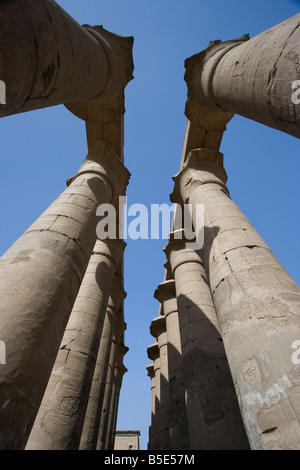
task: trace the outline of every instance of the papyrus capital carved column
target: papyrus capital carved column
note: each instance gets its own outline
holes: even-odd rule
[[[109,360],[114,330],[119,309],[126,295],[123,286],[123,278],[119,275],[115,275],[113,281],[112,289],[108,301],[106,313],[102,330],[100,343],[98,351],[96,364],[94,372],[86,414],[80,442],[80,450],[95,450],[97,445],[97,441],[104,399],[106,380],[109,364]]]
[[[155,385],[154,392],[154,397],[151,398],[154,402],[152,406],[152,415],[151,434],[151,438],[149,444],[149,449],[156,449],[158,441],[159,433],[161,428],[160,413],[160,360],[159,347],[157,341],[156,341],[148,347],[147,352],[149,359],[153,360],[154,376]]]
[[[97,440],[97,450],[105,450],[107,444],[109,419],[112,408],[112,400],[111,402],[112,395],[113,383],[115,367],[118,351],[121,343],[121,339],[124,333],[126,326],[124,321],[123,312],[119,311],[117,315],[112,338],[107,372],[106,377],[105,389],[104,393],[103,404],[101,411],[100,424],[99,428],[99,432]]]
[[[152,447],[152,443],[153,437],[152,439],[153,429],[153,425],[155,417],[155,378],[154,363],[150,364],[146,367],[147,373],[151,380],[151,423],[149,427],[149,436],[148,449],[154,448]]]
[[[205,204],[205,241],[203,250],[205,266],[209,273],[209,280],[225,347],[250,444],[253,449],[299,449],[300,430],[299,415],[300,366],[292,362],[292,344],[300,335],[300,319],[299,314],[300,290],[242,212],[230,198],[225,185],[226,176],[222,163],[222,154],[210,149],[195,149],[190,153],[182,170],[175,178],[175,191],[181,195],[183,201],[194,205]]]
[[[299,78],[300,69],[298,58],[300,51],[299,39],[300,21],[300,12],[294,16],[250,39],[246,36],[232,41],[212,41],[206,49],[186,60],[186,79],[188,86],[187,117],[192,113],[198,114],[197,120],[216,123],[218,115],[220,120],[230,118],[230,113],[241,115],[300,138],[300,115],[295,104],[292,99],[293,90],[293,82]]]
[[[160,361],[160,414],[159,412],[160,428],[157,440],[156,449],[170,449],[170,392],[168,366],[168,341],[166,327],[166,320],[163,314],[153,320],[150,326],[150,332],[153,337],[157,339]]]
[[[168,341],[167,346],[168,373],[170,392],[170,415],[169,419],[170,427],[170,449],[189,449],[186,409],[184,395],[185,393],[181,341],[178,316],[178,310],[174,278],[163,282],[157,287],[154,296],[162,305],[162,310],[164,314]]]
[[[190,450],[244,449],[248,447],[232,380],[222,340],[205,269],[199,252],[186,248],[186,241],[184,230],[171,232],[169,241],[164,250],[170,262],[175,281],[176,289],[184,375],[185,392]]]
[[[99,27],[81,26],[53,0],[23,0],[16,2],[1,2],[0,7],[1,26],[0,37],[0,54],[2,58],[0,65],[0,76],[6,85],[6,104],[0,107],[0,116],[4,116],[36,109],[83,100],[104,101],[120,86],[119,78],[122,73],[122,67],[115,44],[119,37]],[[130,49],[133,38],[125,38]]]
[[[0,446],[4,449],[15,449],[24,448],[47,384],[63,335],[71,311],[96,240],[96,210],[101,203],[112,203],[120,195],[124,195],[130,174],[122,162],[122,124],[124,108],[124,89],[132,74],[131,39],[115,36],[114,43],[116,64],[119,69],[119,79],[110,87],[110,91],[103,102],[96,101],[80,102],[80,111],[87,116],[92,112],[91,121],[95,113],[99,116],[105,116],[105,125],[99,121],[87,122],[88,146],[88,155],[75,176],[69,179],[67,189],[57,199],[0,259],[0,289],[2,301],[2,311],[0,320],[1,336],[7,345],[7,365],[1,370],[0,391]],[[117,48],[117,42],[125,45]],[[108,116],[108,108],[112,109],[112,113]],[[96,72],[93,78],[97,80]]]
[[[26,449],[55,450],[74,450],[78,449],[95,366],[108,299],[112,285],[113,277],[126,245],[124,241],[116,239],[103,241],[97,240],[71,314],[52,372],[49,382],[27,445]]]

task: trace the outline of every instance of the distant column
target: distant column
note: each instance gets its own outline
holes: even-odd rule
[[[163,449],[167,450],[170,449],[170,392],[168,366],[168,341],[166,329],[166,319],[163,314],[153,320],[150,326],[151,335],[157,339],[159,351],[160,363],[160,411],[159,415],[160,425],[160,429],[157,441],[157,449]]]
[[[294,341],[300,338],[300,319],[299,314],[300,290],[242,212],[230,198],[226,183],[227,178],[223,165],[223,156],[217,150],[203,149],[196,149],[190,152],[183,168],[175,177],[175,191],[174,196],[180,194],[184,202],[188,201],[191,205],[204,204],[205,224],[205,240],[203,250],[203,259],[209,274],[210,284],[227,355],[229,362],[250,444],[253,449],[299,449],[300,436],[299,409],[300,377],[300,365],[294,364],[292,358]]]
[[[125,244],[121,239],[103,241],[97,240],[70,317],[52,372],[47,388],[26,448],[39,450],[74,450],[78,449],[81,434],[100,341],[103,324],[114,273],[122,256]]]
[[[123,315],[118,312],[116,320],[111,344],[110,353],[107,372],[104,395],[103,404],[101,411],[99,430],[97,441],[97,450],[106,450],[107,439],[108,433],[108,426],[112,403],[112,395],[113,381],[116,361],[119,345],[120,345],[121,337],[124,331],[124,320]]]
[[[153,362],[154,372],[155,388],[154,390],[155,394],[153,398],[154,402],[154,406],[152,414],[151,435],[151,440],[149,448],[154,450],[158,448],[159,438],[159,433],[161,428],[160,417],[160,360],[159,349],[157,341],[149,346],[147,350],[148,356]]]
[[[111,405],[109,414],[108,427],[106,446],[107,450],[114,450],[114,443],[116,427],[118,411],[120,392],[124,374],[127,372],[127,368],[123,365],[123,356],[127,353],[128,349],[124,344],[120,344],[117,355],[114,372],[112,392],[111,395]]]
[[[155,380],[154,363],[150,364],[146,367],[147,373],[151,380],[151,399],[152,397],[151,404],[151,423],[149,427],[149,436],[148,449],[152,449],[152,443],[153,439],[152,434],[153,436],[153,425],[155,417]]]
[[[195,450],[247,449],[248,445],[223,344],[209,285],[200,253],[186,247],[186,240],[184,230],[171,232],[169,242],[164,250],[170,263],[175,281],[176,289],[184,375],[185,393],[190,449]]]
[[[114,330],[118,311],[121,303],[124,299],[126,295],[123,288],[123,280],[121,276],[115,274],[112,290],[109,299],[103,326],[94,374],[91,387],[80,443],[79,450],[95,450],[97,445],[97,441],[104,399],[106,380],[109,364],[109,360]]]
[[[167,346],[168,370],[170,393],[170,449],[190,449],[189,445],[186,410],[185,399],[184,373],[183,371],[181,342],[178,315],[178,310],[174,278],[163,282],[157,287],[154,296],[162,305],[163,312],[166,320],[166,328],[168,341]]]
[[[298,80],[300,75],[300,65],[298,60],[300,53],[299,33],[300,27],[300,12],[294,16],[250,39],[246,36],[230,41],[212,41],[206,49],[186,60],[186,71],[185,78],[189,88],[187,107],[189,115],[193,109],[204,124],[204,129],[210,114],[214,113],[215,121],[227,113],[238,114],[300,138],[300,115],[297,104],[293,101],[294,82]]]

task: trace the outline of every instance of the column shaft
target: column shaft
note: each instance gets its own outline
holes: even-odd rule
[[[2,427],[0,438],[2,448],[15,449],[24,447],[32,426],[54,363],[61,340],[96,239],[96,210],[99,204],[111,201],[116,194],[124,191],[124,183],[129,174],[116,155],[109,151],[105,142],[94,142],[88,156],[68,187],[62,194],[19,239],[3,256],[0,261],[0,287],[2,302],[2,310],[0,322],[1,334],[7,348],[7,363],[1,374],[0,392],[0,412]]]
[[[300,335],[300,323],[299,312],[300,290],[268,247],[241,211],[230,198],[226,185],[226,174],[222,165],[222,155],[213,150],[197,149],[190,153],[184,168],[175,178],[175,186],[179,184],[183,198],[194,205],[205,204],[205,233],[204,258],[209,274],[210,283],[225,346],[250,443],[253,449],[299,449],[300,433],[299,412],[300,366],[292,362],[292,344]]]
[[[112,404],[111,400],[114,374],[117,354],[120,343],[121,336],[124,330],[124,323],[123,314],[122,316],[119,311],[116,321],[113,334],[111,346],[105,386],[103,405],[101,411],[99,430],[97,441],[97,450],[106,450],[107,439],[108,435],[108,428],[109,418],[111,410]]]
[[[71,450],[78,449],[96,361],[107,304],[114,273],[124,249],[124,243],[117,239],[104,242],[97,240],[70,317],[46,391],[27,445],[26,449]]]
[[[159,442],[158,438],[161,427],[160,416],[160,358],[158,345],[157,341],[149,346],[147,350],[148,356],[153,362],[154,376],[155,387],[154,388],[154,395],[152,398],[153,402],[152,409],[151,440],[149,443],[149,450],[156,450]]]
[[[104,399],[106,380],[109,363],[110,353],[117,314],[117,310],[125,295],[122,287],[124,283],[118,274],[114,279],[113,288],[109,299],[103,326],[94,374],[91,387],[80,443],[80,450],[96,450],[100,422]]]
[[[247,449],[248,445],[222,340],[206,273],[199,253],[185,247],[184,231],[181,230],[182,238],[176,239],[176,232],[171,233],[169,243],[165,250],[170,261],[175,281],[177,298],[185,387],[185,391],[190,448],[194,450],[198,449],[207,450],[219,450],[223,449],[232,450]]]
[[[174,279],[168,280],[161,283],[156,290],[154,296],[161,302],[163,311],[166,321],[166,328],[168,340],[167,349],[168,347],[168,372],[170,392],[170,448],[184,450],[190,448],[189,444],[185,398],[184,373],[183,369],[181,341],[179,325],[177,300],[176,296],[175,283]]]
[[[157,340],[159,352],[160,364],[160,411],[159,413],[160,427],[157,438],[157,450],[163,449],[166,450],[170,449],[170,392],[168,366],[168,341],[166,329],[166,320],[163,314],[152,321],[150,328],[151,333]]]

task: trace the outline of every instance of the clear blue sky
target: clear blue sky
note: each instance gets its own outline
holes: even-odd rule
[[[251,37],[299,12],[300,2],[289,0],[216,1],[187,0],[58,0],[59,4],[81,24],[102,25],[107,29],[122,36],[134,36],[134,78],[126,89],[125,139],[125,163],[132,175],[127,194],[129,204],[169,203],[169,195],[173,188],[171,176],[178,172],[186,120],[184,113],[186,97],[186,85],[184,81],[184,59],[206,48],[210,40],[228,40],[249,33]],[[87,152],[84,123],[69,112],[62,106],[4,118],[0,122],[0,146],[1,170],[0,175],[1,255],[16,240],[65,188],[65,180],[76,172]],[[235,116],[228,126],[221,147],[228,176],[228,185],[233,199],[240,207],[294,279],[300,282],[299,253],[299,183],[300,167],[299,140],[251,121]],[[125,343],[130,349],[124,360],[128,372],[124,377],[119,409],[118,429],[141,429],[141,449],[146,449],[151,413],[150,380],[147,376],[145,367],[150,363],[145,350],[154,341],[149,332],[149,325],[158,312],[158,303],[153,297],[154,290],[163,279],[165,255],[162,250],[167,240],[127,240],[125,259],[125,317],[127,324]]]

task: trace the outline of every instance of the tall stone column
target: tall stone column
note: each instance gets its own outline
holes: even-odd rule
[[[175,194],[180,194],[182,200],[193,205],[204,204],[205,210],[205,228],[204,261],[209,274],[209,279],[224,343],[250,444],[253,449],[299,449],[300,435],[299,410],[300,382],[300,366],[292,362],[293,342],[300,337],[300,321],[299,312],[300,290],[242,212],[230,198],[226,183],[227,176],[223,167],[223,156],[217,150],[203,149],[196,149],[191,151],[181,172],[175,176]]]
[[[110,351],[107,373],[106,378],[105,388],[103,401],[103,405],[101,411],[99,430],[97,441],[97,450],[106,450],[107,439],[108,433],[108,426],[112,403],[111,399],[112,397],[112,392],[113,382],[115,367],[118,351],[120,345],[121,337],[123,334],[125,325],[123,315],[119,310],[116,320],[114,328]]]
[[[222,340],[205,269],[199,252],[186,248],[186,241],[183,230],[170,233],[170,240],[164,250],[170,263],[175,281],[176,289],[184,375],[185,393],[190,449],[195,450],[236,450],[247,449],[248,445]]]
[[[153,320],[150,326],[150,332],[153,337],[157,339],[158,347],[159,349],[160,365],[160,430],[157,439],[157,450],[163,449],[166,450],[170,449],[170,400],[171,402],[170,392],[168,366],[168,340],[166,328],[166,319],[164,315],[161,315]]]
[[[181,341],[179,325],[177,300],[176,296],[175,283],[174,279],[170,279],[160,283],[153,296],[161,303],[166,323],[167,341],[168,374],[170,391],[170,417],[169,421],[170,431],[170,449],[179,449],[184,450],[190,448],[189,445],[185,399],[185,391]]]
[[[148,347],[147,351],[149,359],[153,360],[154,376],[155,386],[154,391],[154,395],[153,399],[154,403],[152,409],[151,439],[151,442],[149,442],[149,449],[154,450],[158,448],[159,439],[159,433],[161,429],[160,412],[160,361],[159,348],[156,340],[153,344]]]
[[[130,174],[122,163],[122,130],[124,107],[124,88],[132,76],[132,39],[109,34],[105,45],[113,55],[113,65],[109,70],[107,86],[101,100],[86,100],[87,96],[73,95],[78,100],[68,104],[68,109],[86,121],[88,140],[88,154],[76,175],[68,180],[69,187],[58,198],[3,256],[0,261],[0,290],[2,301],[2,312],[0,320],[1,335],[7,347],[7,365],[1,370],[0,389],[0,418],[2,425],[0,433],[0,446],[3,450],[24,448],[45,390],[71,311],[96,240],[96,208],[103,203],[112,203],[120,195],[124,195]],[[12,21],[16,21],[9,8],[21,8],[28,3],[24,2],[6,2],[0,7],[8,8]],[[35,11],[36,5],[57,4],[45,0],[41,2],[30,1],[31,12]],[[102,28],[88,28],[92,37]],[[92,65],[93,79],[97,82],[98,76]],[[75,67],[71,74],[76,80],[81,74],[74,76]],[[30,23],[26,15],[24,24]],[[68,81],[67,88],[72,85]]]
[[[113,384],[111,396],[111,403],[109,415],[107,436],[105,449],[110,450],[114,450],[114,443],[116,427],[118,411],[120,392],[124,374],[127,372],[127,368],[123,365],[123,358],[129,349],[128,347],[121,343],[118,349],[117,357],[114,371]]]
[[[113,282],[113,287],[109,298],[101,336],[93,378],[81,437],[79,450],[95,450],[97,445],[97,441],[104,399],[106,380],[109,364],[109,360],[114,330],[118,311],[121,303],[124,299],[126,295],[123,288],[123,278],[119,275],[115,275]]]
[[[146,367],[147,373],[151,380],[151,423],[149,427],[149,436],[148,447],[146,448],[150,449],[152,448],[153,434],[153,427],[155,416],[155,378],[154,363],[150,364]]]
[[[106,309],[114,274],[123,253],[125,242],[117,239],[103,241],[97,240],[70,317],[52,372],[47,388],[27,445],[26,449],[71,450],[78,449],[96,361]]]
[[[293,83],[300,77],[300,67],[298,58],[300,53],[299,35],[300,25],[300,12],[294,16],[250,39],[246,36],[232,41],[212,41],[206,49],[186,60],[186,73],[185,77],[188,87],[187,113],[191,115],[195,112],[203,123],[202,127],[206,127],[209,116],[214,113],[214,121],[229,113],[238,114],[300,138],[300,115],[296,105],[291,98],[294,91]]]
[[[120,69],[114,45],[114,41],[117,36],[99,27],[81,26],[55,2],[51,0],[23,0],[16,2],[1,2],[0,7],[1,26],[0,39],[0,76],[6,85],[6,105],[2,104],[0,108],[0,117],[12,114],[76,101],[91,100],[100,102],[107,98],[118,84]]]
[[[50,375],[63,334],[67,322],[96,239],[96,211],[99,204],[112,201],[116,194],[124,193],[128,181],[129,173],[115,154],[111,152],[105,142],[94,142],[87,157],[67,189],[58,198],[0,259],[0,287],[2,302],[2,311],[0,320],[1,335],[7,347],[7,363],[1,372],[0,391],[0,415],[3,426],[0,435],[0,447],[11,449],[24,447]]]

